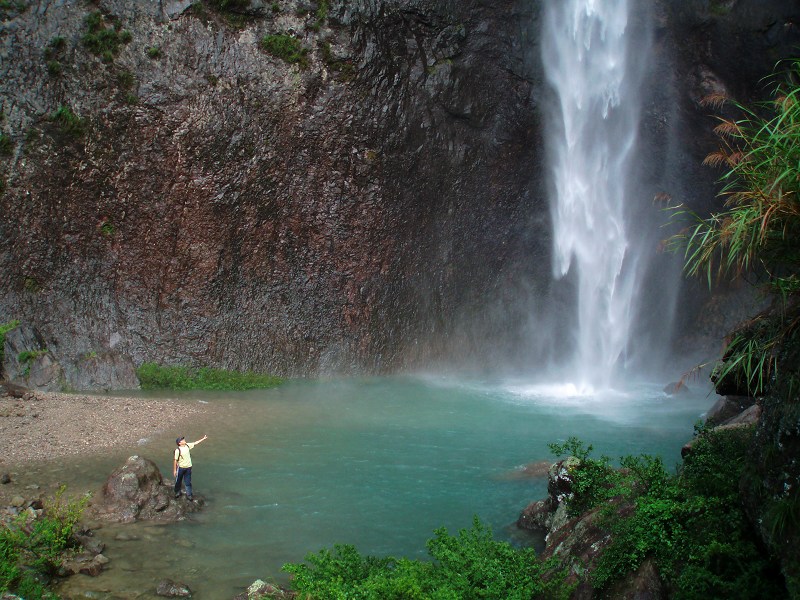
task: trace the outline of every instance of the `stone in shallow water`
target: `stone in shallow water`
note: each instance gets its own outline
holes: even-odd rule
[[[191,597],[191,591],[186,584],[178,582],[169,579],[160,580],[155,593],[159,596],[168,597]]]

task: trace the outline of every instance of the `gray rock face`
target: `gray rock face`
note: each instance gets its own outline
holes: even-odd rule
[[[736,417],[753,406],[755,402],[755,398],[748,396],[721,396],[707,412],[705,420],[708,425],[714,426],[723,424]]]
[[[126,386],[128,361],[203,364],[290,374],[389,369],[460,345],[446,339],[462,318],[497,300],[498,284],[521,273],[547,272],[547,262],[524,258],[547,253],[534,80],[538,80],[538,63],[520,37],[535,24],[529,3],[517,1],[451,3],[396,1],[334,3],[320,29],[314,14],[298,16],[294,1],[233,26],[228,16],[178,3],[102,1],[98,6],[109,23],[115,18],[133,38],[105,63],[82,43],[89,6],[46,1],[29,10],[9,13],[3,45],[1,94],[14,155],[3,159],[7,182],[0,223],[0,318],[13,317],[37,326],[72,387]],[[264,35],[288,32],[309,50],[306,70],[271,56],[258,46]],[[83,120],[81,136],[65,132],[50,116],[66,104]],[[87,373],[86,356],[102,358],[108,373]],[[475,319],[478,329],[500,327],[488,317]]]

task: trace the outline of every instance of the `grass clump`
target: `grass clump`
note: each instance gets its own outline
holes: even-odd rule
[[[129,43],[132,39],[132,34],[127,30],[122,30],[119,21],[115,21],[111,27],[107,26],[106,19],[100,11],[94,11],[86,19],[87,32],[82,38],[83,44],[94,54],[101,57],[104,62],[112,62],[122,45]]]
[[[85,132],[86,124],[85,120],[77,115],[69,105],[60,105],[49,117],[51,121],[55,123],[63,133],[76,137],[80,137]]]
[[[58,58],[62,55],[66,45],[66,39],[61,36],[56,36],[50,40],[43,53],[43,54],[49,75],[59,75],[62,71],[62,65]]]
[[[800,325],[800,316],[797,309],[800,293],[800,58],[788,64],[786,82],[776,85],[773,100],[750,108],[718,95],[706,99],[707,105],[719,107],[731,103],[739,118],[721,118],[715,130],[719,140],[719,149],[706,158],[705,165],[724,169],[720,196],[726,200],[722,209],[705,218],[682,206],[670,207],[674,218],[693,223],[668,240],[671,248],[683,250],[686,274],[703,275],[711,286],[715,278],[733,278],[743,275],[755,275],[780,302],[781,310],[780,324],[770,335],[756,340],[742,338],[734,341],[726,352],[735,362],[732,368],[745,367],[750,385],[748,392],[757,396],[765,391],[765,382],[774,372],[776,350],[792,338]]]
[[[328,15],[329,8],[327,0],[320,0],[315,15],[315,19],[310,28],[313,31],[318,32],[326,22]]]
[[[547,566],[539,560],[532,548],[517,550],[507,543],[493,540],[491,530],[475,518],[471,529],[462,529],[457,536],[450,536],[444,528],[436,529],[434,538],[428,541],[427,549],[434,562],[392,558],[362,557],[353,545],[335,545],[333,551],[325,550],[305,556],[308,564],[288,563],[282,569],[292,575],[291,586],[304,598],[357,598],[365,600],[405,599],[446,600],[465,600],[493,598],[508,600],[527,600],[531,598],[567,598],[570,591],[558,576],[547,582],[543,576]]]
[[[210,0],[209,3],[212,8],[222,12],[235,12],[245,10],[250,7],[250,0]]]
[[[339,60],[335,57],[333,51],[329,42],[326,41],[319,44],[319,47],[322,59],[325,65],[332,71],[338,72],[341,80],[348,81],[352,79],[354,75],[354,68],[351,62]]]
[[[18,327],[21,323],[17,320],[13,320],[11,321],[0,325],[0,373],[2,370],[2,366],[4,358],[5,338],[6,334],[10,331]]]
[[[88,496],[76,501],[65,501],[63,495],[66,488],[62,486],[56,494],[55,499],[45,505],[43,517],[32,520],[27,514],[20,515],[10,522],[0,524],[0,592],[9,592],[30,600],[54,599],[58,597],[48,590],[41,582],[51,579],[57,572],[64,556],[75,544],[72,535],[88,501]]]
[[[145,52],[149,59],[156,59],[160,58],[162,54],[160,48],[156,46],[149,46]]]
[[[48,353],[48,349],[44,349],[34,350],[29,350],[23,351],[18,354],[18,360],[21,364],[25,364],[31,362],[44,355]]]
[[[752,426],[738,429],[717,431],[701,429],[682,465],[674,475],[668,473],[661,459],[647,456],[621,458],[622,469],[614,469],[607,457],[591,458],[591,450],[573,438],[565,445],[551,446],[558,453],[568,450],[581,459],[571,471],[575,496],[568,504],[570,515],[600,507],[601,525],[611,533],[611,542],[599,557],[590,577],[594,588],[601,590],[638,568],[646,558],[652,557],[672,597],[692,599],[715,598],[752,598],[785,597],[785,584],[766,554],[760,547],[744,513],[739,492],[739,482],[744,471],[753,433]]]
[[[205,367],[196,368],[177,366],[162,366],[149,362],[141,365],[137,370],[137,375],[143,389],[200,390],[243,390],[275,387],[283,383],[284,379],[275,376],[250,372],[243,372]]]
[[[308,54],[308,49],[303,47],[299,40],[288,34],[270,34],[265,36],[261,40],[261,47],[271,55],[281,59],[290,64],[297,64],[303,69],[307,68],[309,63]]]
[[[0,156],[12,156],[14,147],[13,141],[9,135],[5,134],[0,134]]]

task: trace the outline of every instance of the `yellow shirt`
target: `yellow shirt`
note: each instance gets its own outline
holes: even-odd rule
[[[194,447],[196,443],[186,443],[186,446],[178,446],[175,451],[174,459],[178,462],[178,467],[183,468],[188,468],[192,466],[191,456],[190,453],[190,449]]]

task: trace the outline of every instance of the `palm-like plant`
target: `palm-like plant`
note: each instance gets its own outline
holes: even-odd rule
[[[672,208],[673,217],[692,220],[692,225],[669,239],[670,246],[684,248],[685,270],[688,275],[705,275],[710,286],[715,278],[735,277],[747,273],[756,273],[765,277],[768,288],[782,299],[781,307],[793,306],[800,293],[800,150],[800,59],[790,62],[786,82],[777,86],[774,99],[758,109],[771,116],[766,117],[736,102],[732,103],[741,117],[737,119],[722,118],[715,129],[721,147],[706,158],[705,164],[727,169],[721,179],[723,187],[719,195],[725,198],[724,208],[708,217],[702,217],[681,206]],[[766,380],[777,364],[777,353],[781,340],[792,334],[800,322],[800,318],[782,311],[780,324],[771,337],[746,340],[738,337],[728,346],[721,376],[744,365],[756,366],[745,370],[751,393],[757,394],[764,391]],[[707,99],[707,103],[718,106],[729,101],[716,95]]]

